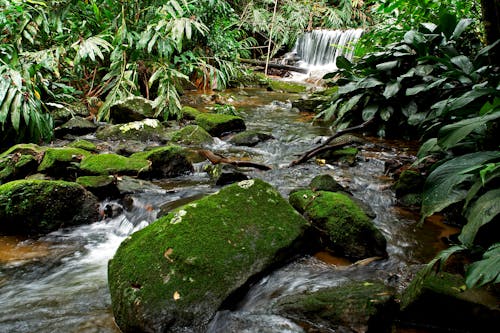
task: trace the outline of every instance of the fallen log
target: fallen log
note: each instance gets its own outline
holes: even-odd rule
[[[292,161],[289,166],[297,165],[305,162],[317,155],[328,150],[337,149],[341,147],[346,145],[346,143],[342,143],[330,145],[333,140],[339,137],[348,133],[351,133],[364,128],[372,122],[373,117],[362,124],[344,129],[337,132],[329,138],[323,143],[317,147],[314,148],[307,151],[303,154],[296,160]]]
[[[231,158],[228,158],[218,154],[213,153],[212,151],[206,150],[198,150],[199,154],[204,157],[208,160],[213,164],[228,164],[239,167],[250,167],[255,168],[261,170],[270,170],[273,169],[269,166],[262,164],[249,161],[236,160]]]
[[[308,73],[308,69],[294,66],[280,64],[274,63],[270,63],[269,62],[268,67],[273,68],[287,70],[306,74]],[[241,59],[240,57],[239,61],[243,63],[246,63],[258,66],[262,66],[264,67],[266,66],[266,62],[252,59]]]

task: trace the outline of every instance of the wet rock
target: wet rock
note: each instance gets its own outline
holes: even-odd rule
[[[0,158],[2,158],[6,156],[18,153],[23,155],[28,154],[33,156],[40,160],[42,159],[45,149],[44,147],[41,147],[35,144],[29,143],[27,144],[16,144],[0,154]]]
[[[241,117],[229,115],[219,114],[200,113],[195,119],[196,124],[205,129],[210,135],[218,137],[231,133],[236,132],[244,131],[246,128],[244,121]]]
[[[344,163],[350,166],[355,165],[356,157],[359,152],[358,148],[350,147],[345,148],[329,150],[325,152],[318,155],[319,158],[324,159],[328,162],[332,163],[335,162],[340,163]]]
[[[329,248],[336,252],[354,260],[377,256],[383,257],[387,257],[386,246],[386,240],[380,231],[376,228],[371,220],[356,203],[354,203],[346,194],[322,191],[300,190],[290,194],[289,200],[291,204],[317,227],[325,236]]]
[[[364,281],[351,281],[338,286],[312,291],[307,291],[300,294],[285,296],[276,303],[273,308],[274,313],[293,320],[300,324],[304,324],[321,332],[342,331],[361,333],[368,332],[387,333],[391,332],[392,321],[398,308],[394,300],[393,291],[380,282]]]
[[[85,104],[81,103],[73,103],[64,105],[60,104],[56,104],[50,112],[54,120],[55,125],[58,126],[65,123],[74,117],[85,117],[89,116],[89,110]]]
[[[99,219],[98,202],[96,197],[77,183],[62,181],[32,180],[16,180],[0,186],[0,232],[6,234],[19,234],[24,235],[46,233],[64,227],[94,222]]]
[[[116,177],[109,175],[100,175],[98,176],[82,176],[77,178],[76,182],[91,192],[95,195],[101,200],[108,198],[116,198],[120,195],[116,184]]]
[[[123,332],[204,332],[209,321],[227,298],[251,282],[253,277],[294,254],[296,241],[302,236],[308,224],[281,196],[274,188],[261,180],[248,180],[222,188],[217,194],[208,196],[177,209],[136,233],[124,241],[109,264],[108,277],[113,310],[117,324]]]
[[[314,191],[325,191],[334,192],[345,191],[344,187],[337,182],[331,175],[326,174],[322,174],[317,176],[312,179],[309,185],[309,189],[310,188]]]
[[[274,138],[272,135],[262,132],[255,130],[251,130],[249,131],[245,131],[234,135],[229,141],[232,144],[238,146],[247,146],[252,147],[256,145],[261,142],[265,142],[266,141]]]
[[[306,92],[307,88],[308,87],[304,85],[296,82],[292,82],[279,80],[271,80],[273,79],[269,80],[269,86],[270,90],[291,93],[299,93]]]
[[[249,177],[242,172],[238,170],[238,168],[234,166],[230,165],[220,164],[213,165],[209,164],[203,169],[209,174],[210,178],[214,181],[217,186],[222,186],[249,179]]]
[[[394,183],[393,188],[399,203],[405,206],[420,206],[422,198],[423,189],[425,181],[425,176],[414,170],[407,169],[401,172],[397,181]]]
[[[206,130],[199,126],[195,125],[188,125],[173,133],[171,141],[175,143],[186,145],[190,146],[203,147],[209,144],[213,143],[214,139]]]
[[[76,136],[92,133],[96,131],[97,127],[93,122],[85,118],[75,116],[69,120],[65,123],[55,129],[54,132],[55,136],[61,138],[67,135],[71,135]]]
[[[79,169],[79,162],[86,157],[91,155],[91,153],[83,149],[68,147],[59,147],[57,148],[47,148],[37,171],[43,173],[56,177],[59,179],[69,179],[73,180],[75,179]]]
[[[121,195],[125,195],[145,192],[150,191],[154,191],[160,193],[164,193],[164,190],[160,187],[149,181],[143,179],[139,179],[127,176],[117,178],[117,187]],[[124,205],[125,207],[130,206],[128,205]]]
[[[482,332],[490,332],[493,327],[500,327],[500,310],[498,306],[498,293],[496,295],[485,287],[481,288],[466,289],[464,278],[460,275],[443,272],[424,275],[421,270],[403,293],[401,301],[401,313],[398,319],[404,324],[425,327],[433,327],[438,331],[449,331],[465,333]]]
[[[186,150],[180,146],[172,145],[159,147],[146,151],[136,153],[130,156],[131,159],[146,160],[150,162],[150,166],[148,170],[141,171],[143,177],[158,178],[165,178],[174,177],[193,172],[193,166],[187,157]]]
[[[153,102],[149,100],[139,96],[132,96],[117,102],[110,107],[110,118],[113,123],[118,124],[133,122],[137,121],[141,121],[147,118],[156,118],[155,113],[153,109]]]
[[[111,174],[126,175],[132,175],[136,176],[142,173],[149,171],[151,162],[145,159],[139,158],[130,158],[115,154],[110,153],[108,154],[104,154],[92,155],[82,160],[80,164],[80,170],[89,175],[107,175]]]
[[[187,106],[183,106],[181,110],[182,118],[184,120],[194,120],[197,116],[201,114],[203,112],[201,112],[195,108]]]
[[[130,140],[147,141],[166,142],[169,140],[170,136],[163,125],[157,119],[145,119],[143,120],[122,124],[100,127],[96,133],[96,137],[101,140]]]
[[[13,180],[18,179],[24,178],[31,174],[35,172],[38,166],[38,162],[34,156],[27,154],[14,153],[0,158],[0,184],[6,183]]]

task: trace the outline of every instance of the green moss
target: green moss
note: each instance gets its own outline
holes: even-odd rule
[[[109,126],[100,128],[96,133],[96,137],[100,140],[130,140],[149,141],[147,140],[156,141],[168,141],[169,138],[164,126],[156,119],[145,119],[141,121],[136,121],[128,123]]]
[[[290,93],[301,93],[306,91],[307,87],[304,85],[294,82],[290,82],[279,80],[275,80],[271,79],[270,81],[269,79],[269,85],[273,91],[280,91]]]
[[[282,298],[274,307],[274,312],[286,317],[290,317],[296,320],[303,321],[319,327],[328,327],[335,328],[339,325],[347,327],[368,327],[368,332],[390,332],[391,320],[396,310],[393,294],[386,286],[379,282],[353,281],[334,287],[326,288],[316,291],[293,295]]]
[[[332,176],[327,174],[322,174],[324,175],[319,175],[313,178],[310,183],[309,186],[313,191],[325,191],[334,192],[343,191],[344,189]]]
[[[6,157],[8,155],[16,153],[27,154],[33,155],[34,156],[43,153],[46,149],[35,144],[30,143],[28,144],[18,144],[13,146],[7,150],[0,154],[0,158]]]
[[[249,277],[283,258],[275,256],[277,252],[289,247],[302,232],[307,225],[306,221],[289,206],[274,188],[260,180],[250,180],[227,186],[217,194],[206,197],[175,210],[124,241],[109,265],[109,280],[115,316],[122,330],[138,325],[139,317],[157,316],[161,313],[168,314],[159,320],[167,322],[174,316],[178,325],[206,322],[230,293],[247,281]],[[180,297],[177,301],[173,298],[177,293]],[[137,310],[137,315],[129,316]],[[142,304],[140,310],[136,303]]]
[[[77,148],[85,150],[91,152],[97,152],[97,150],[98,150],[96,145],[89,141],[81,139],[74,141],[67,145],[69,147]]]
[[[420,194],[423,192],[423,188],[425,180],[425,177],[418,172],[413,170],[404,170],[400,175],[398,179],[393,186],[397,196],[400,197],[406,194]]]
[[[30,233],[48,232],[61,227],[87,222],[93,222],[97,217],[97,200],[76,183],[61,181],[33,180],[16,180],[0,186],[0,231],[11,233],[32,234]]]
[[[192,107],[187,106],[183,106],[181,110],[182,118],[182,119],[193,120],[199,115],[202,113],[198,110]]]
[[[62,164],[67,165],[71,162],[80,162],[81,159],[91,155],[91,153],[85,150],[77,148],[67,147],[63,147],[61,148],[48,148],[45,152],[44,157],[38,168],[38,172],[44,172],[55,167],[59,167]]]
[[[97,176],[83,176],[76,178],[76,182],[86,188],[95,188],[109,185],[115,181],[115,177],[108,175],[101,175]]]
[[[220,114],[215,114],[201,113],[195,117],[196,123],[207,131],[210,135],[215,136],[220,136],[227,133],[233,132],[237,132],[245,130],[246,128],[245,124],[242,118],[236,116]]]
[[[291,204],[315,224],[320,230],[324,230],[328,236],[334,248],[341,251],[345,255],[354,259],[359,259],[374,256],[386,256],[385,248],[386,244],[385,239],[378,229],[374,226],[371,220],[358,205],[347,196],[341,193],[321,191],[299,190],[291,194],[289,199]]]
[[[188,125],[173,133],[171,141],[176,143],[188,145],[196,145],[200,146],[208,143],[212,143],[213,139],[211,135],[201,127],[196,125]]]
[[[96,175],[115,174],[138,175],[139,173],[149,171],[151,162],[150,162],[145,159],[139,158],[129,158],[115,154],[100,154],[98,155],[94,155],[87,157],[81,162],[80,167],[81,170],[90,174]]]

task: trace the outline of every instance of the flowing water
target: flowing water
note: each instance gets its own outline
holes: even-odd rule
[[[249,129],[258,129],[272,134],[275,138],[254,147],[235,147],[223,140],[217,140],[211,149],[229,156],[246,158],[273,166],[272,171],[248,171],[249,175],[270,182],[285,196],[294,188],[305,186],[315,175],[329,173],[357,197],[369,204],[376,214],[375,223],[383,232],[388,241],[389,259],[345,266],[345,261],[324,254],[302,258],[274,272],[254,285],[235,309],[219,311],[210,325],[209,332],[303,332],[302,328],[283,318],[271,315],[269,310],[277,299],[293,292],[336,285],[351,279],[363,279],[382,278],[400,287],[406,266],[425,261],[435,254],[440,245],[437,236],[442,230],[440,226],[418,230],[413,215],[396,208],[390,179],[384,175],[384,163],[407,154],[406,147],[374,139],[364,147],[355,166],[339,165],[319,165],[313,162],[289,168],[288,164],[300,153],[310,148],[332,133],[327,127],[313,126],[306,115],[292,109],[289,99],[298,97],[259,90],[231,91],[229,98],[242,114]],[[107,263],[126,236],[154,221],[161,207],[166,205],[172,207],[217,190],[205,173],[201,171],[204,163],[198,163],[194,174],[173,179],[162,180],[132,195],[133,203],[116,216],[87,225],[57,231],[39,238],[29,239],[0,236],[0,332],[98,332],[103,333],[120,332],[114,325],[107,286]],[[118,202],[103,202],[102,207],[109,205],[120,208]]]

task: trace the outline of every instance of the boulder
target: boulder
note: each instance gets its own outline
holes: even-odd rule
[[[100,199],[111,198],[116,198],[120,195],[117,185],[117,181],[115,176],[109,175],[101,175],[97,176],[82,176],[77,178],[76,182],[91,192],[95,195]]]
[[[236,132],[244,131],[246,128],[244,121],[241,117],[231,115],[219,114],[200,113],[195,119],[196,124],[205,129],[210,135],[218,137],[231,133]]]
[[[201,112],[195,108],[187,106],[183,106],[181,110],[181,118],[184,120],[194,120],[197,116],[201,114]]]
[[[61,138],[67,135],[71,135],[76,136],[83,135],[95,132],[97,130],[97,126],[91,121],[83,117],[75,116],[67,121],[67,122],[58,127],[54,130],[54,134],[58,137]]]
[[[328,162],[333,163],[335,162],[340,163],[344,163],[350,166],[355,165],[356,157],[359,152],[358,148],[352,147],[345,147],[347,148],[329,150],[318,155],[319,158],[324,159]]]
[[[245,131],[234,135],[229,141],[232,144],[238,146],[247,146],[252,147],[256,145],[261,142],[265,142],[266,141],[274,138],[272,135],[262,132],[255,130],[251,130],[249,131]]]
[[[290,194],[289,200],[291,204],[317,227],[326,237],[330,249],[351,259],[356,260],[375,256],[386,257],[386,241],[383,235],[375,226],[372,221],[357,204],[345,194],[323,191],[299,190]]]
[[[199,126],[195,125],[188,125],[173,133],[171,141],[175,143],[182,144],[190,146],[203,147],[209,144],[213,143],[214,139],[206,130]]]
[[[378,281],[351,281],[338,286],[309,291],[283,297],[273,306],[273,313],[293,320],[300,325],[305,324],[316,332],[345,332],[340,328],[345,328],[350,332],[363,333],[368,332],[387,333],[391,332],[392,322],[398,308],[394,296],[394,292]]]
[[[461,275],[444,272],[424,274],[424,270],[421,270],[402,294],[401,303],[401,313],[397,319],[404,325],[426,327],[432,327],[441,332],[491,332],[494,327],[500,327],[500,310],[498,306],[498,295],[493,293],[485,287],[469,289],[465,288],[465,280]]]
[[[98,147],[93,143],[89,141],[83,139],[79,139],[74,141],[73,141],[68,144],[67,147],[70,147],[82,149],[91,152],[96,152],[98,151]]]
[[[82,160],[80,164],[80,170],[89,175],[107,175],[111,174],[128,175],[132,175],[136,176],[142,173],[148,172],[150,169],[151,162],[145,159],[139,158],[130,158],[111,153],[106,153],[104,154],[92,155]]]
[[[173,145],[169,145],[167,146],[159,147],[143,152],[139,152],[131,155],[129,158],[139,160],[146,160],[150,162],[150,169],[142,173],[143,177],[158,178],[165,178],[174,177],[193,172],[194,168],[190,161],[188,160],[185,149],[179,146]]]
[[[82,159],[91,155],[91,153],[83,149],[68,147],[59,147],[57,148],[47,148],[43,157],[43,159],[38,167],[38,172],[44,173],[62,179],[75,179],[75,174],[78,170],[78,165]]]
[[[253,282],[259,274],[288,259],[295,253],[308,224],[281,196],[275,189],[263,181],[255,179],[240,182],[223,188],[218,192],[181,207],[162,217],[147,227],[133,234],[122,243],[108,266],[108,279],[115,319],[122,332],[205,332],[207,324],[222,304]]]
[[[166,131],[165,127],[156,119],[143,119],[145,120],[126,123],[124,124],[112,125],[99,128],[96,133],[96,137],[101,140],[107,141],[108,140],[131,140],[148,141],[167,142],[169,139],[169,135]]]
[[[134,122],[143,120],[147,118],[156,118],[153,106],[153,102],[149,100],[139,96],[131,96],[113,104],[110,108],[110,118],[112,122],[116,124]]]
[[[27,154],[23,155],[19,153],[14,154],[10,155],[0,158],[0,184],[6,183],[13,180],[18,179],[24,178],[31,174],[35,172],[38,166],[38,163],[34,156]]]
[[[419,172],[411,169],[407,169],[402,171],[397,180],[394,184],[392,188],[394,189],[398,202],[404,206],[416,206],[420,207],[421,203],[423,190],[425,181],[425,176]]]
[[[268,81],[269,85],[268,89],[274,91],[290,93],[301,93],[306,92],[307,88],[307,86],[303,84],[295,82],[286,81],[280,80],[275,80],[271,79]]]
[[[4,234],[19,234],[24,235],[46,233],[65,227],[94,222],[99,219],[99,204],[97,198],[77,183],[61,181],[33,180],[16,180],[0,186],[0,232]]]
[[[314,191],[325,191],[334,192],[345,191],[344,187],[339,184],[331,175],[327,174],[323,174],[321,175],[315,176],[311,181],[308,187]]]

